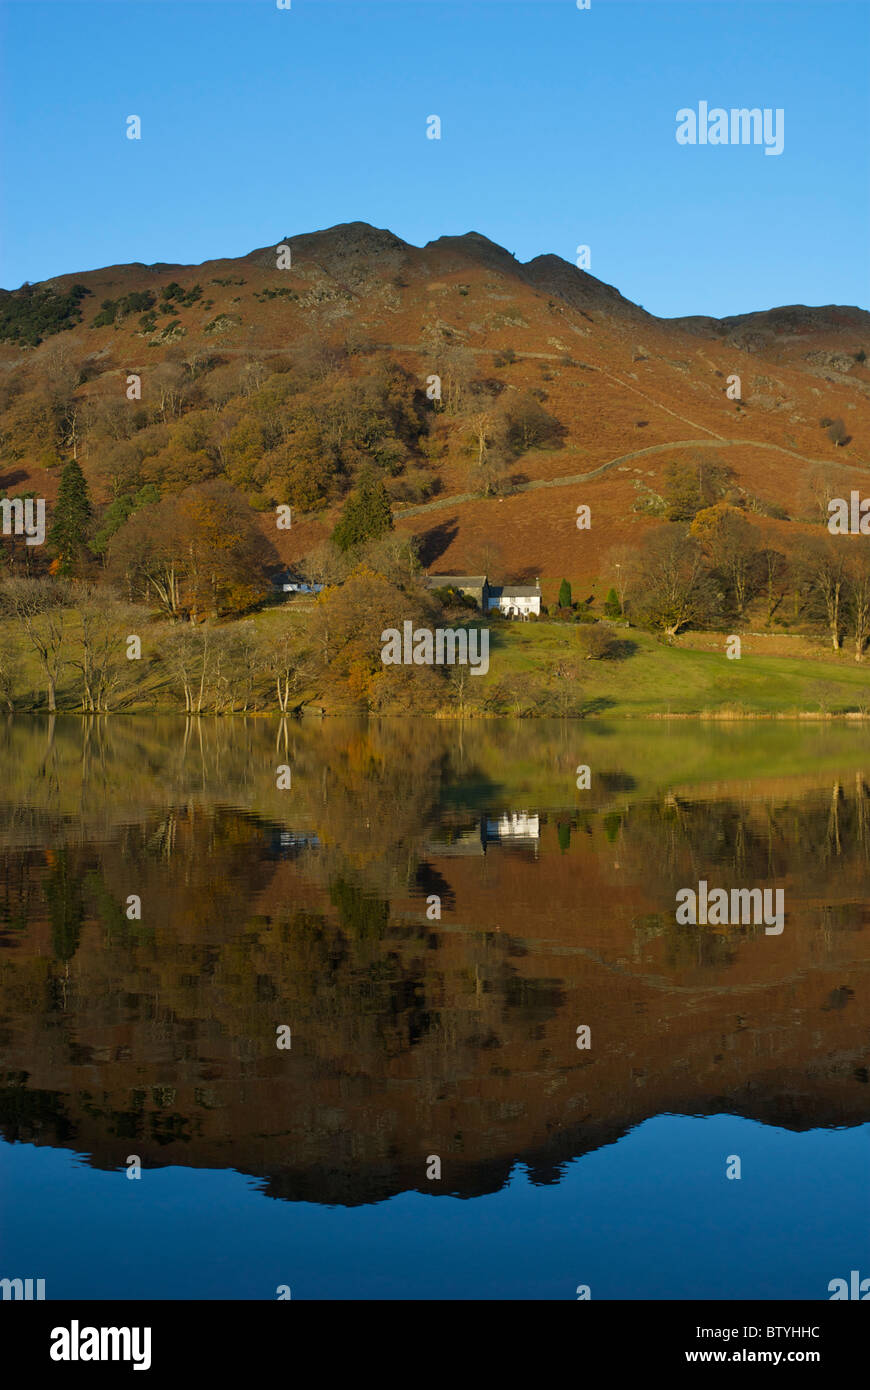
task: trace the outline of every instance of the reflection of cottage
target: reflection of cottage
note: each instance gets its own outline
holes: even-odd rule
[[[487,606],[489,611],[496,609],[506,617],[526,619],[532,614],[539,617],[541,610],[541,591],[538,580],[534,585],[514,585],[494,586],[488,587],[488,601]]]
[[[488,848],[496,846],[521,848],[532,847],[537,852],[540,835],[540,815],[526,812],[506,812],[495,816],[482,815],[473,827],[466,826],[443,825],[438,835],[426,841],[425,852],[434,857],[476,857],[486,854]]]
[[[538,579],[533,585],[508,584],[501,586],[490,585],[486,576],[448,575],[429,575],[426,586],[431,590],[440,589],[452,589],[472,599],[483,614],[497,610],[506,617],[526,619],[531,615],[539,616],[541,611],[541,591]]]
[[[538,814],[514,813],[504,813],[497,818],[487,818],[485,826],[485,840],[487,844],[529,845],[537,847],[540,836],[540,824]]]
[[[284,859],[294,859],[305,851],[318,848],[320,843],[317,835],[313,833],[290,831],[272,827],[268,832],[265,853],[267,858],[271,860]]]
[[[452,827],[445,827],[441,835],[426,842],[425,852],[435,857],[480,857],[485,853],[484,836],[482,823],[477,823],[473,829],[456,830]]]

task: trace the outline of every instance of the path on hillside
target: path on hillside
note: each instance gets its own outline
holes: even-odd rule
[[[596,372],[623,388],[639,396],[651,405],[713,438],[682,440],[651,446],[616,457],[585,473],[545,480],[536,480],[514,486],[509,496],[541,489],[574,486],[596,478],[628,461],[679,448],[749,447],[782,453],[803,463],[818,466],[830,466],[832,460],[807,457],[780,445],[754,440],[725,438],[711,429],[681,415],[627,381],[602,367],[574,359],[574,363],[582,369]],[[395,511],[398,520],[471,502],[493,500],[478,493],[464,493]],[[374,350],[424,353],[429,350],[421,345],[390,343],[372,344]],[[518,351],[515,356],[558,362],[565,358],[565,353]],[[472,355],[491,356],[498,351],[490,347],[473,347],[461,344]],[[843,462],[838,466],[849,471],[862,472],[867,468]],[[265,355],[286,351],[282,349],[260,350]],[[249,349],[229,349],[231,353]]]
[[[783,453],[806,464],[829,466],[830,460],[809,458],[779,445],[744,439],[680,440],[648,447],[619,456],[600,465],[588,472],[551,479],[533,481],[515,486],[509,496],[540,489],[574,486],[596,478],[630,460],[685,447],[714,448],[725,446],[750,447]],[[479,493],[456,494],[394,512],[397,520],[474,501],[489,501],[494,500]],[[859,472],[866,471],[852,464],[843,463],[838,466]]]
[[[697,423],[666,406],[634,385],[602,367],[572,359],[577,366],[584,370],[597,372],[624,389],[633,392],[653,407],[719,440],[723,438],[710,428]],[[422,355],[432,352],[421,344],[384,343],[372,343],[372,350],[377,351],[407,352]],[[525,358],[558,362],[566,356],[566,352],[556,353],[517,351],[515,355],[517,359]],[[498,350],[491,347],[475,347],[462,343],[463,349],[473,355],[488,356],[498,355]],[[278,355],[287,352],[284,348],[257,349],[260,356]],[[250,352],[249,348],[225,348],[220,350],[229,356]]]
[[[572,359],[581,369],[594,371],[639,396],[650,405],[719,440],[723,438],[710,428],[699,424],[676,412],[630,383],[602,367]],[[550,353],[526,351],[516,351],[516,359],[527,358],[559,362],[566,356],[566,352],[558,353]],[[429,351],[420,346],[405,344],[377,344],[375,349],[421,353]],[[474,355],[490,356],[497,355],[498,350],[488,347],[472,347],[463,343],[462,348]]]

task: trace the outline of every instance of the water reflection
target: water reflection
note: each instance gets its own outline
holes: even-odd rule
[[[862,769],[867,736],[850,728],[682,729],[506,724],[465,727],[421,721],[284,723],[193,721],[7,721],[2,730],[4,785],[0,794],[0,1124],[4,1138],[75,1149],[95,1168],[116,1169],[135,1151],[145,1167],[234,1168],[255,1176],[269,1197],[358,1206],[411,1190],[475,1196],[501,1189],[519,1160],[535,1185],[556,1184],[566,1165],[660,1114],[735,1115],[796,1131],[857,1125],[870,1119],[867,1048],[868,886],[870,879],[870,786]],[[723,886],[783,887],[786,929],[778,939],[753,926],[677,926],[675,891],[708,876]],[[426,1179],[426,1156],[441,1155],[444,1179],[438,1188]],[[590,790],[576,789],[577,764],[591,766]],[[291,790],[277,789],[278,764],[292,767]],[[276,1049],[277,1026],[292,1029],[292,1049]],[[579,1025],[590,1027],[592,1047],[577,1049]]]

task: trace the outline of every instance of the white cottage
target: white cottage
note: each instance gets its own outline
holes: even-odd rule
[[[541,608],[541,591],[538,580],[535,585],[518,585],[490,586],[487,596],[488,611],[497,610],[506,617],[526,620],[531,615],[540,616]]]

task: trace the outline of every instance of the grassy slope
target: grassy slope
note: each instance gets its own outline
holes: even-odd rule
[[[583,666],[583,695],[590,701],[608,702],[599,708],[610,717],[643,716],[656,713],[691,714],[732,711],[759,714],[870,710],[870,673],[865,665],[856,663],[849,652],[812,659],[745,654],[738,660],[729,660],[724,653],[724,637],[719,639],[720,651],[700,651],[664,645],[648,634],[632,630],[622,634],[637,647],[633,655],[618,661],[584,661]],[[489,675],[482,679],[495,682],[511,671],[546,671],[557,658],[571,651],[576,631],[562,623],[501,624],[493,633]]]
[[[752,650],[752,639],[747,639],[741,660],[726,659],[723,634],[706,634],[713,651],[666,645],[645,632],[618,629],[618,636],[634,647],[633,653],[618,661],[581,661],[581,689],[587,713],[619,718],[658,715],[739,714],[776,715],[870,711],[870,663],[856,664],[849,649],[836,656],[821,645],[795,639],[807,655],[762,655]],[[577,626],[544,621],[536,623],[492,623],[489,673],[474,682],[478,694],[513,673],[530,672],[545,678],[557,660],[580,655]],[[129,682],[124,686],[132,698],[122,706],[126,709],[177,711],[180,707],[164,664],[148,660],[159,633],[142,623],[143,661],[129,664]],[[0,623],[0,645],[10,637],[18,648],[21,662],[17,705],[44,707],[44,686],[37,663],[14,629]],[[293,622],[305,623],[306,611],[301,604],[263,611],[251,620],[265,637],[283,627],[289,613]],[[76,673],[68,667],[57,690],[61,707],[69,710],[76,700]],[[309,699],[322,697],[331,711],[337,708],[334,695],[325,689],[304,692]],[[258,689],[272,707],[271,686],[264,676]],[[692,634],[688,640],[701,640],[701,634]]]

